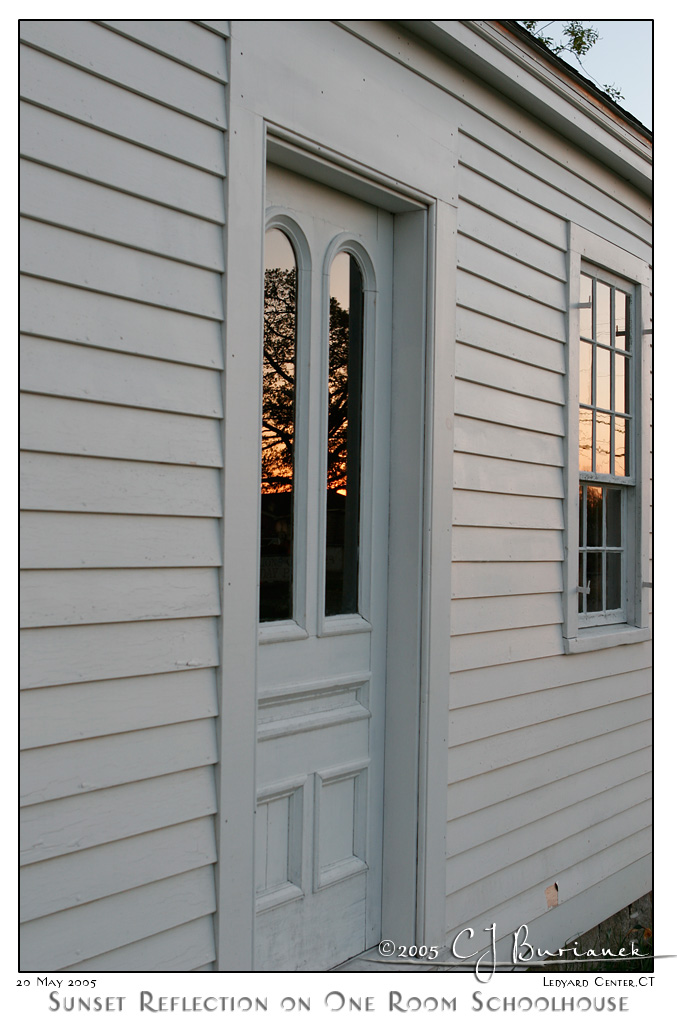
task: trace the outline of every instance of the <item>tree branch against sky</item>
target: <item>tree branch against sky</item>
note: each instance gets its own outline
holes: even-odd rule
[[[579,66],[581,71],[617,103],[625,98],[615,83],[610,85],[599,82],[588,69],[582,59],[601,38],[600,33],[590,22],[586,23],[578,20],[558,21],[541,21],[534,19],[520,19],[520,23],[531,33],[545,44],[555,55],[562,56],[567,53],[571,54]],[[551,29],[554,35],[546,35],[547,29]]]

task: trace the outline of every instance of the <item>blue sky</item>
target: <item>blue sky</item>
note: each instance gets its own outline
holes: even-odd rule
[[[590,21],[584,20],[584,27],[594,27],[599,33],[599,38],[587,55],[582,58],[583,68],[571,54],[561,53],[560,57],[570,63],[580,72],[600,85],[615,85],[623,95],[620,105],[636,117],[647,127],[652,128],[653,119],[652,104],[652,22],[648,20],[612,20]],[[561,38],[557,28],[563,23],[555,20],[545,30],[545,35],[550,36],[557,42]],[[536,29],[541,31],[548,21],[540,21]]]

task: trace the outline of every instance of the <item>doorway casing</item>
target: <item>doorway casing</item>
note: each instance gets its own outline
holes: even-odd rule
[[[226,230],[224,420],[224,514],[219,738],[221,757],[217,772],[217,893],[216,938],[219,970],[252,970],[254,951],[254,812],[256,805],[256,662],[258,643],[258,553],[259,457],[263,255],[266,162],[273,163],[392,212],[394,228],[387,670],[386,691],[382,936],[403,944],[443,942],[444,840],[446,824],[446,781],[434,780],[446,767],[447,683],[430,688],[433,645],[430,634],[435,571],[431,554],[433,508],[432,461],[434,323],[431,317],[439,205],[428,197],[336,156],[235,106],[230,128],[238,137],[229,162]],[[431,738],[434,743],[436,774],[431,774]],[[444,643],[448,680],[448,627]]]

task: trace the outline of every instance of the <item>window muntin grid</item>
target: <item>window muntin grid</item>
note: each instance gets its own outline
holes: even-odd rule
[[[632,482],[632,397],[631,293],[583,271],[580,277],[579,359],[579,612],[587,625],[626,621],[628,496]]]

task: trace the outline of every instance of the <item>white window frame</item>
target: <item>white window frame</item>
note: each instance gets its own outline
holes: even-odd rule
[[[567,404],[565,453],[565,540],[563,618],[564,647],[567,653],[594,650],[651,639],[649,600],[646,595],[650,584],[649,526],[650,476],[650,401],[651,269],[642,260],[610,242],[575,224],[570,224],[568,261]],[[582,270],[631,291],[633,308],[631,430],[631,482],[623,484],[625,571],[624,622],[601,622],[591,614],[588,625],[579,612],[579,372],[580,274]]]

